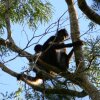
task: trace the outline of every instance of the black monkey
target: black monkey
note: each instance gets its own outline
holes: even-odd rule
[[[43,45],[36,45],[34,49],[36,53],[39,53],[41,50],[43,53],[40,57],[40,59],[47,63],[48,64],[49,64],[58,68],[62,71],[60,72],[66,71],[67,68],[68,70],[69,62],[69,61],[73,53],[74,49],[73,48],[67,56],[66,52],[66,48],[69,47],[77,46],[82,45],[82,42],[81,41],[77,41],[73,43],[65,44],[64,45],[64,40],[68,38],[68,34],[66,30],[64,29],[62,29],[58,31],[55,36],[51,36]],[[40,74],[36,72],[36,71],[35,69],[36,75],[35,80],[39,78],[43,79],[43,78]],[[45,70],[47,73],[48,71],[46,70],[42,67],[41,66],[43,65],[37,65],[41,67],[38,68]],[[49,72],[53,70],[51,68],[51,70]]]
[[[68,38],[68,34],[66,30],[64,29],[62,29],[58,31],[55,36],[51,36],[42,46],[38,45],[36,45],[34,49],[36,53],[37,51],[36,47],[37,48],[41,48],[39,47],[43,48],[41,49],[43,53],[43,55],[39,58],[41,59],[48,64],[49,64],[58,68],[62,71],[66,71],[67,68],[68,70],[69,62],[69,61],[73,53],[74,49],[73,48],[67,56],[66,51],[66,47],[69,47],[81,45],[82,43],[81,41],[73,42],[75,43],[64,44],[64,40]],[[52,72],[52,69],[51,70]]]

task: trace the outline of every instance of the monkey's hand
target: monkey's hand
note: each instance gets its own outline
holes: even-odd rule
[[[83,45],[83,41],[79,40],[75,42],[74,41],[74,46],[82,46]]]

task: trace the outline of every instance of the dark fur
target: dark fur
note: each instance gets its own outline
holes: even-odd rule
[[[39,44],[34,47],[35,52],[38,53],[41,51],[43,52],[41,56],[40,55],[40,59],[44,61],[44,62],[57,68],[61,70],[61,72],[64,72],[68,69],[69,65],[70,58],[71,58],[74,51],[74,49],[71,50],[69,54],[66,54],[66,48],[69,47],[77,46],[82,45],[82,41],[78,41],[73,43],[65,44],[64,43],[64,37],[66,37],[67,39],[68,35],[68,34],[66,30],[65,29],[61,29],[63,30],[60,30],[57,32],[55,36],[52,36],[42,45]],[[37,64],[40,69],[44,70],[49,73],[51,73],[49,72],[53,70],[52,69],[50,70],[49,71],[44,68],[43,65],[39,64],[37,60]],[[36,72],[36,75],[35,80],[39,78],[43,78],[42,79],[44,78],[34,69],[32,70]],[[59,61],[58,58],[59,53],[55,50],[59,50],[60,52]]]
[[[64,44],[64,37],[66,37],[67,39],[68,35],[68,34],[66,30],[64,29],[63,29],[59,31],[58,32],[56,35],[57,36],[51,36],[42,46],[42,47],[43,48],[39,50],[42,50],[43,54],[40,58],[42,60],[48,64],[58,68],[62,71],[66,71],[68,69],[69,63],[70,58],[71,58],[74,51],[74,49],[71,50],[69,54],[66,54],[66,48],[68,47],[77,46],[81,44],[80,41],[74,42],[75,43]],[[60,52],[59,61],[58,60],[57,55],[58,57],[58,52],[55,51],[57,50],[61,51],[61,50],[64,52]],[[36,51],[34,52],[37,52],[36,48],[38,47],[38,48],[42,48],[40,47],[38,46],[40,45],[36,45],[34,50]],[[53,69],[49,70],[52,71],[52,70]]]

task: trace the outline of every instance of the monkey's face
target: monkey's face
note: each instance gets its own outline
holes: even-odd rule
[[[63,35],[58,35],[57,38],[57,42],[64,42],[62,41],[66,40],[67,36]]]

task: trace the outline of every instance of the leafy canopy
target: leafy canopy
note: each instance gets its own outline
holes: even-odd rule
[[[37,23],[39,22],[43,23],[41,22],[46,22],[50,19],[52,15],[51,14],[52,10],[51,12],[51,5],[48,1],[34,0],[0,0],[0,29],[4,27],[5,27],[5,14],[8,13],[9,15],[9,17],[12,23],[22,23],[27,22],[27,24],[31,27],[36,27]]]

